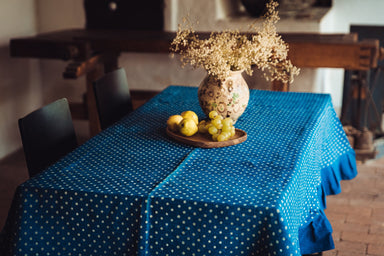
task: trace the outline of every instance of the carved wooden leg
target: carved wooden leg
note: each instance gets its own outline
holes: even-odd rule
[[[83,119],[88,118],[89,122],[90,135],[93,136],[101,131],[94,92],[93,89],[93,82],[101,77],[106,73],[117,69],[118,65],[118,61],[119,53],[113,52],[109,53],[105,53],[101,55],[97,55],[90,58],[84,61],[77,61],[69,64],[63,74],[63,78],[75,79],[83,75],[86,75],[86,94],[84,103],[86,104],[86,111],[81,111],[79,104],[75,105],[71,104],[71,110],[73,110],[73,117],[77,119]]]
[[[272,91],[281,91],[288,92],[289,90],[289,85],[288,83],[284,83],[280,81],[278,81],[276,80],[272,82]]]
[[[102,76],[104,72],[103,66],[100,64],[94,69],[86,74],[86,95],[87,99],[86,101],[88,113],[89,125],[90,131],[90,135],[93,136],[100,132],[101,130],[98,114],[97,109],[95,97],[93,89],[93,81],[94,81]]]

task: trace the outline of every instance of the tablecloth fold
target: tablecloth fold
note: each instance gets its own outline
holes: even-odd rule
[[[326,210],[326,196],[330,195],[334,195],[341,192],[340,180],[349,180],[354,178],[357,174],[357,170],[355,157],[355,153],[353,150],[349,150],[349,151],[340,157],[331,165],[326,167],[321,170],[321,175],[322,179],[321,186],[321,200],[322,208]]]
[[[301,255],[310,254],[324,251],[334,249],[334,244],[332,236],[332,228],[330,223],[322,210],[320,210],[316,215],[314,219],[303,226],[299,230],[299,236]]]

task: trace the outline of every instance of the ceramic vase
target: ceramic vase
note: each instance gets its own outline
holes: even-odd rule
[[[204,113],[208,116],[210,111],[215,110],[224,118],[228,117],[232,118],[234,122],[243,114],[248,104],[250,94],[248,86],[242,75],[242,71],[233,71],[228,78],[223,81],[218,80],[208,74],[201,83],[198,89],[198,95],[199,103]]]

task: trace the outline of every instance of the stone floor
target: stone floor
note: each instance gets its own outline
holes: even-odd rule
[[[327,197],[327,208],[325,212],[332,225],[334,232],[333,236],[335,243],[335,250],[324,252],[323,256],[364,256],[380,256],[384,255],[384,157],[374,161],[370,160],[363,164],[358,164],[358,175],[355,179],[348,181],[342,181],[342,192],[337,195]]]

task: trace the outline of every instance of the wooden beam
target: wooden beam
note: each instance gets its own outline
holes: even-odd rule
[[[118,55],[122,52],[169,53],[170,44],[175,36],[176,32],[154,31],[101,30],[75,29],[69,29],[41,34],[31,37],[11,39],[10,46],[11,57],[18,57],[47,58],[55,59],[72,60],[73,62],[69,64],[63,74],[64,78],[77,78],[83,75],[87,75],[87,106],[91,127],[91,134],[95,134],[99,131],[97,115],[92,86],[92,82],[105,72],[116,67]],[[377,66],[378,60],[384,58],[384,49],[379,47],[379,40],[358,41],[357,33],[339,34],[299,33],[282,33],[282,37],[289,45],[289,57],[294,65],[303,68],[340,68],[352,70],[368,70]],[[289,86],[275,82],[272,88],[277,90],[287,91]],[[199,38],[206,38],[211,34],[206,32],[198,32]]]
[[[298,67],[317,68],[323,67],[332,68],[342,68],[352,70],[367,70],[376,67],[379,54],[379,40],[368,40],[366,41],[350,43],[329,43],[307,42],[289,42],[289,52],[288,56],[292,63]]]
[[[356,33],[325,33],[327,34],[321,33],[310,33],[304,32],[300,33],[296,32],[291,32],[293,33],[280,33],[280,36],[281,34],[283,40],[288,43],[295,42],[307,42],[328,43],[349,43],[358,42],[358,34]]]
[[[12,39],[10,41],[10,57],[26,57],[31,58],[54,59],[60,59],[65,61],[69,60],[78,59],[87,59],[90,55],[90,51],[88,43],[85,41],[75,41],[60,39],[56,39],[56,40],[38,36],[36,37],[32,37]]]
[[[77,61],[88,61],[92,56],[96,52],[103,54],[110,52],[135,52],[158,53],[169,53],[170,44],[175,36],[175,32],[153,31],[130,31],[120,30],[116,31],[100,30],[73,29],[48,33],[26,38],[12,39],[10,47],[12,57],[24,57],[47,58],[70,59]],[[323,67],[365,70],[376,66],[375,56],[380,52],[380,46],[374,40],[358,42],[357,33],[337,34],[303,33],[282,33],[282,38],[288,43],[290,50],[290,57],[295,65],[302,67]],[[203,32],[197,34],[202,38],[208,37],[211,33]]]

